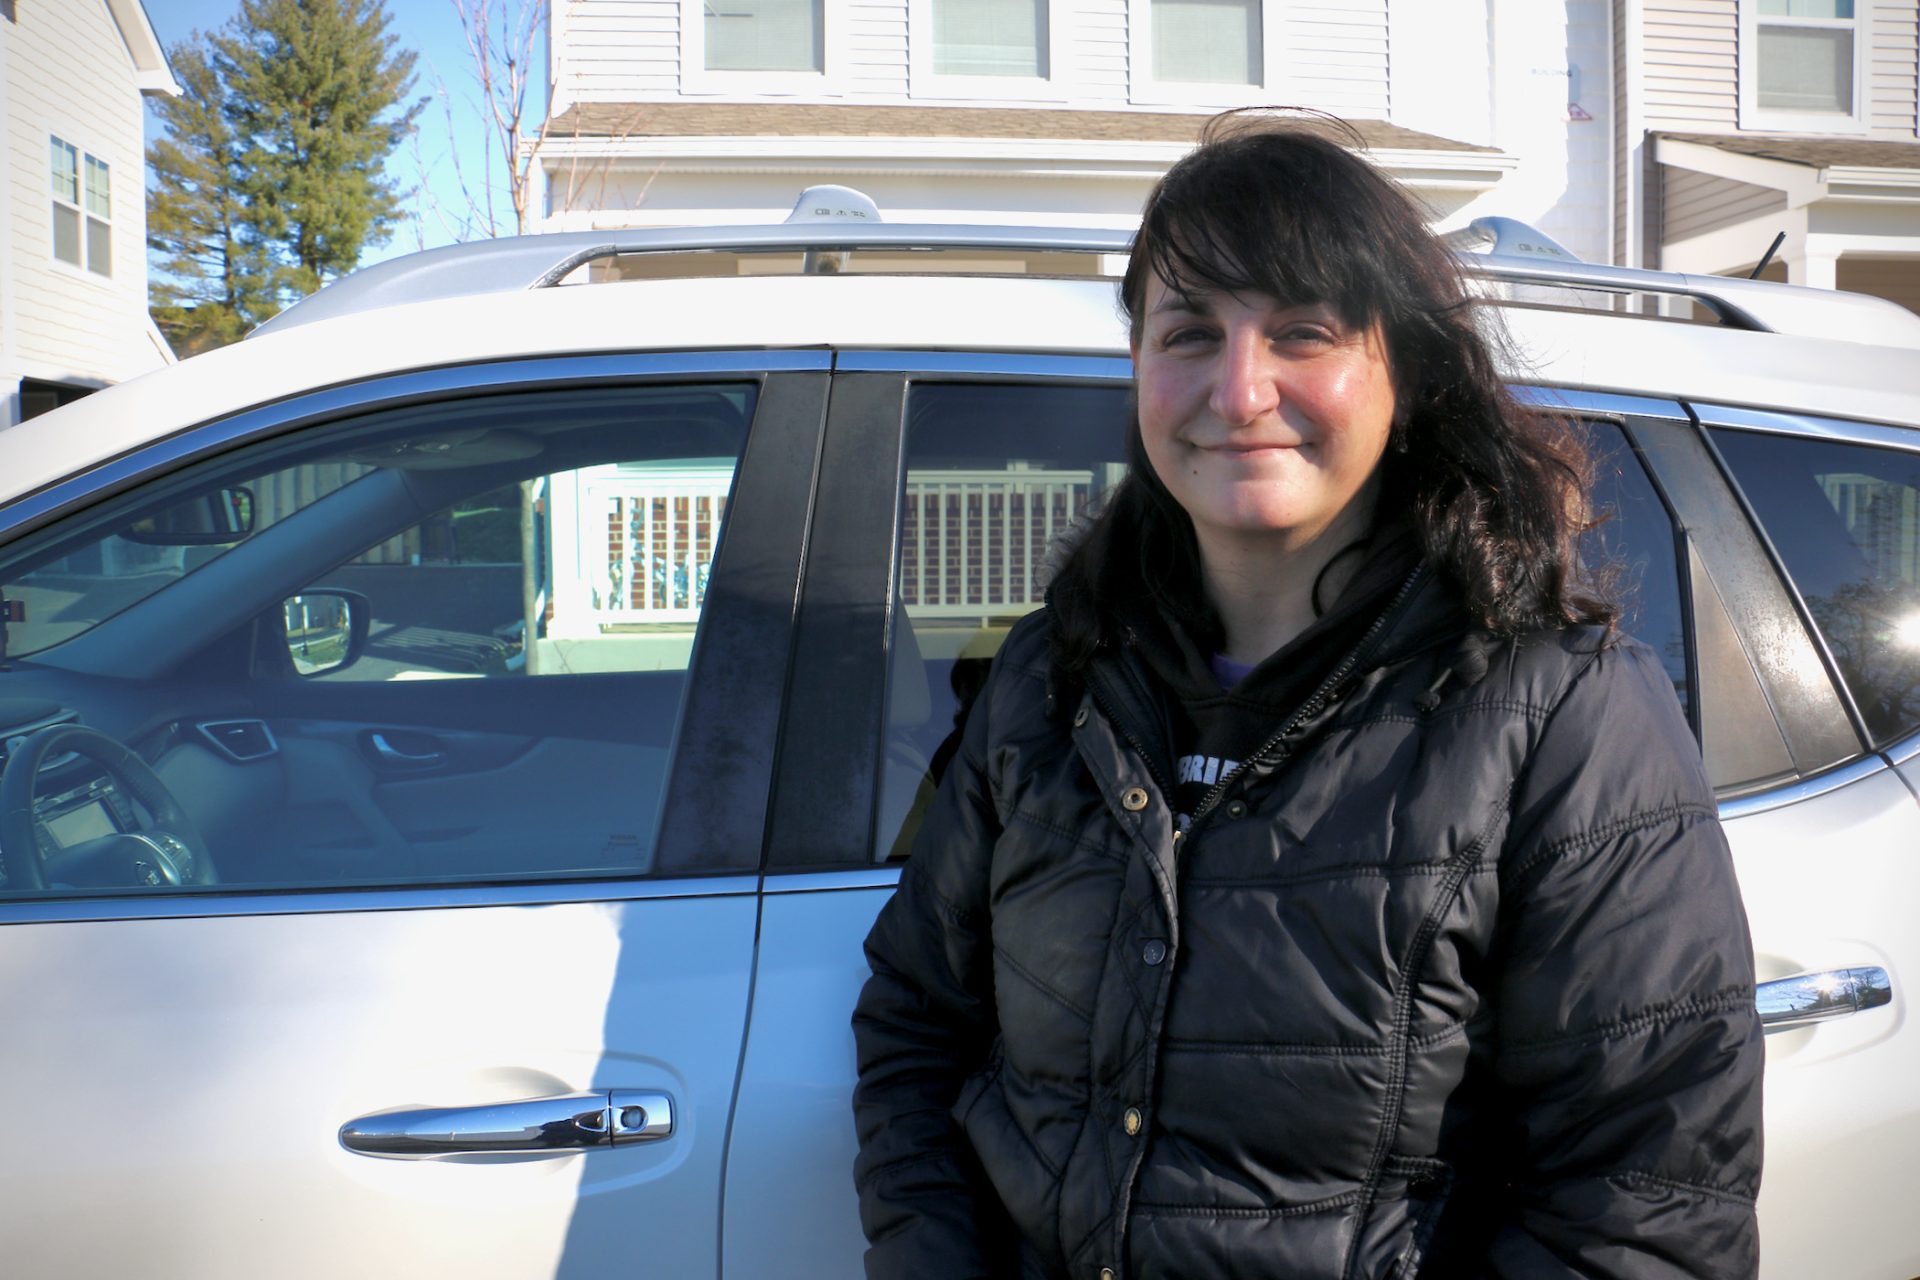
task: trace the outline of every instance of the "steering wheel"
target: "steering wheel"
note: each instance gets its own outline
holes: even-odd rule
[[[89,759],[152,817],[147,829],[110,834],[64,850],[47,860],[48,868],[65,871],[63,878],[79,883],[110,885],[194,886],[218,883],[213,861],[194,823],[156,774],[135,751],[102,732],[77,724],[61,724],[40,730],[21,741],[10,753],[0,779],[0,842],[11,887],[18,890],[46,889],[41,849],[34,822],[34,796],[41,766],[49,757],[67,751]]]

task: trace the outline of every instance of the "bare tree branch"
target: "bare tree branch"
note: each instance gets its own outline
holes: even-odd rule
[[[611,156],[584,160],[577,145],[582,135],[577,114],[570,134],[554,131],[552,115],[558,89],[542,57],[542,40],[549,26],[551,0],[449,0],[462,27],[474,96],[469,100],[488,140],[479,157],[480,172],[476,182],[464,168],[458,142],[449,149],[454,178],[466,205],[461,238],[531,233],[546,213],[571,210],[583,204],[606,210],[615,161]],[[559,192],[548,192],[548,209],[537,208],[549,144],[564,148],[564,181]],[[452,99],[444,80],[434,77],[449,140],[456,139]],[[604,140],[615,145],[634,133],[644,114],[638,107]],[[656,164],[647,174],[637,194],[623,203],[632,208],[642,203],[663,166]],[[448,228],[447,212],[435,202],[434,215]],[[497,205],[503,190],[511,214]]]
[[[540,58],[540,43],[549,15],[548,0],[448,0],[459,17],[479,98],[479,115],[489,138],[482,155],[483,172],[478,192],[456,171],[478,226],[488,235],[529,233],[537,217],[532,202],[547,122],[554,100],[555,87]],[[503,173],[506,196],[511,206],[511,223],[503,226],[504,212],[496,206],[496,171]],[[530,118],[529,98],[538,99],[538,113]]]

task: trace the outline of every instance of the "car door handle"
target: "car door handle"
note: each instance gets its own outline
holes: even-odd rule
[[[430,748],[423,752],[408,752],[396,746],[384,732],[373,731],[368,734],[367,740],[373,754],[380,763],[395,767],[415,769],[432,767],[444,763],[447,758],[445,751],[435,748]]]
[[[650,1091],[612,1090],[463,1107],[403,1109],[366,1115],[349,1122],[338,1131],[341,1144],[354,1153],[384,1158],[417,1159],[457,1154],[558,1154],[660,1141],[674,1131],[673,1101],[666,1095]]]
[[[1756,1006],[1763,1026],[1768,1032],[1820,1021],[1891,1004],[1891,982],[1887,970],[1876,965],[1797,974],[1756,986]]]

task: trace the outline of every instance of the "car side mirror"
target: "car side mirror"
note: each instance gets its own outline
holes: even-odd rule
[[[255,508],[252,490],[232,485],[179,502],[144,516],[119,532],[121,538],[136,544],[168,547],[226,545],[241,541],[252,533],[255,523]]]
[[[282,602],[283,638],[295,675],[311,677],[345,669],[359,658],[366,648],[371,620],[371,601],[360,593],[332,588],[307,590]]]

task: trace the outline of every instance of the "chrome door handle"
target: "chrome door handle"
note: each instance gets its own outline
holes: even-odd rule
[[[343,1147],[359,1154],[387,1158],[416,1159],[455,1154],[557,1154],[659,1141],[674,1131],[673,1103],[667,1095],[649,1091],[613,1090],[464,1107],[404,1109],[367,1115],[348,1122],[338,1133]]]
[[[1760,984],[1756,987],[1756,1005],[1763,1027],[1770,1032],[1891,1004],[1891,986],[1888,971],[1876,965],[1800,974]]]
[[[422,753],[411,753],[399,749],[382,732],[372,731],[367,739],[377,759],[385,764],[402,767],[421,768],[439,765],[447,759],[445,751],[432,750]]]

